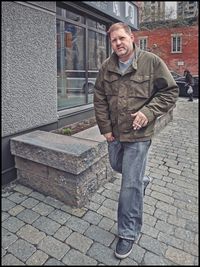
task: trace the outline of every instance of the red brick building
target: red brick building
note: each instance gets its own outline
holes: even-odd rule
[[[156,28],[152,29],[147,29],[134,32],[136,44],[141,48],[145,50],[151,51],[159,56],[164,60],[167,65],[169,69],[182,75],[185,69],[189,69],[192,74],[198,74],[198,56],[199,58],[198,49],[198,23],[194,23],[197,25],[185,25],[172,27],[165,24]],[[145,29],[142,26],[141,29]]]

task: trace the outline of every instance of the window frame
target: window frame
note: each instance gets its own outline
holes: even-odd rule
[[[140,37],[139,40],[139,46],[141,50],[147,51],[148,45],[148,37],[146,36],[142,36],[144,37]],[[144,42],[146,42],[146,46],[145,48]]]
[[[178,53],[182,53],[182,35],[181,33],[177,33],[175,34],[171,34],[171,53],[173,54]],[[178,38],[180,38],[180,45],[178,45]],[[175,41],[175,50],[174,47],[174,39]],[[180,46],[180,49],[178,49],[178,46]]]
[[[106,36],[106,48],[105,46],[106,52],[106,57],[108,57],[110,53],[110,49],[107,34],[107,29],[109,25],[106,21],[100,20],[98,17],[92,16],[89,14],[80,12],[80,10],[76,10],[72,8],[68,8],[67,6],[59,5],[57,5],[57,7],[62,9],[66,9],[69,11],[77,13],[77,15],[83,16],[84,18],[84,22],[77,22],[66,17],[61,14],[56,14],[56,20],[61,21],[72,24],[79,27],[83,28],[85,32],[85,41],[83,45],[84,47],[84,65],[85,79],[85,83],[88,84],[89,80],[89,73],[90,71],[88,67],[88,62],[89,58],[88,49],[89,44],[88,43],[88,36],[89,30],[91,30],[97,33],[100,33]],[[85,96],[85,103],[80,105],[71,106],[67,107],[68,106],[60,108],[58,105],[58,112],[63,110],[67,110],[71,108],[75,108],[79,106],[85,106],[90,105],[88,93],[88,91]],[[105,26],[105,30],[100,29],[97,27],[92,27],[88,25],[88,20],[92,20],[96,21],[97,24],[104,24]],[[98,69],[97,71],[94,72],[98,72]]]

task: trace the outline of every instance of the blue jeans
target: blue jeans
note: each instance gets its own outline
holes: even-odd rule
[[[142,225],[143,209],[143,195],[144,183],[147,182],[148,177],[144,176],[147,159],[148,150],[151,144],[151,140],[139,142],[121,142],[116,140],[112,142],[108,142],[108,146],[109,158],[111,166],[114,170],[122,174],[122,180],[119,198],[118,207],[118,233],[119,237],[134,240],[136,240],[141,230]],[[145,177],[146,181],[143,181]]]

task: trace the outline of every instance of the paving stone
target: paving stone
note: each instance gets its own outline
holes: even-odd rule
[[[169,247],[166,252],[165,257],[175,263],[179,265],[194,265],[194,260],[195,258],[189,254],[181,250],[177,249],[173,247]]]
[[[107,217],[112,220],[117,221],[117,212],[108,208],[104,207],[105,206],[100,206],[100,207],[97,211],[97,213],[101,214],[103,216]]]
[[[172,196],[173,191],[168,188],[166,188],[163,186],[161,186],[157,184],[153,184],[151,187],[151,189],[164,194],[170,196]]]
[[[113,191],[119,192],[120,190],[120,186],[118,185],[116,185],[110,182],[109,182],[105,184],[104,185],[105,188],[110,190]]]
[[[174,235],[174,232],[175,230],[173,225],[167,223],[160,220],[159,219],[156,223],[155,228],[158,229],[158,230],[170,235]]]
[[[152,206],[145,203],[144,204],[143,209],[144,213],[149,213],[147,214],[153,215],[155,211],[155,207]],[[146,192],[145,190],[145,196],[146,194],[147,190]]]
[[[144,259],[142,263],[143,263],[143,266],[148,265],[152,266],[156,266],[171,265],[171,262],[163,257],[157,255],[150,252],[147,252],[144,257]]]
[[[165,202],[169,204],[173,204],[174,200],[174,198],[170,196],[168,196],[162,193],[152,191],[151,196],[152,197],[157,199],[158,200]]]
[[[194,242],[197,246],[199,243],[199,235],[197,234],[196,233]]]
[[[2,226],[1,235],[1,246],[5,249],[7,249],[9,246],[10,245],[15,242],[18,238],[16,235],[10,232],[4,228]]]
[[[41,201],[43,201],[45,198],[46,197],[42,194],[36,191],[34,191],[28,196],[31,197],[32,197]]]
[[[155,218],[152,216],[146,213],[144,213],[143,216],[143,223],[146,224],[147,224],[153,227],[156,223],[156,218]]]
[[[103,216],[99,214],[95,213],[97,212],[91,211],[90,210],[88,211],[87,212],[83,217],[83,220],[85,220],[90,223],[93,224],[97,225],[99,223]]]
[[[10,215],[10,214],[6,212],[2,212],[1,216],[2,214],[1,220],[2,222],[7,219]]]
[[[50,259],[46,261],[44,265],[47,266],[64,266],[65,264],[60,261],[56,260],[58,259],[51,258]]]
[[[161,242],[158,240],[153,238],[146,235],[142,235],[142,236],[139,241],[139,245],[143,248],[148,250],[156,254],[156,255],[163,256],[164,256],[164,254],[167,248],[167,245],[162,242]]]
[[[90,225],[88,222],[84,221],[79,218],[73,216],[66,222],[66,226],[67,226],[73,230],[83,234]]]
[[[6,255],[7,251],[6,249],[2,248],[1,249],[1,258]]]
[[[51,213],[54,209],[53,207],[41,202],[39,203],[34,207],[33,206],[32,210],[40,214],[41,215],[46,216]]]
[[[154,238],[157,238],[159,231],[153,227],[150,226],[144,223],[141,230],[141,233],[143,233],[150,236]]]
[[[184,229],[182,228],[176,228],[175,231],[175,237],[185,240],[189,242],[193,242],[195,237],[195,233],[192,232]]]
[[[14,265],[22,266],[25,265],[24,263],[17,258],[11,254],[9,254],[5,255],[2,259],[2,266],[7,265],[9,266]]]
[[[174,225],[184,228],[184,227],[186,224],[186,220],[184,219],[176,217],[178,216],[169,215],[167,222],[173,225]]]
[[[118,234],[118,230],[117,227],[118,229],[117,224],[115,221],[114,224],[110,231],[112,233],[117,236]]]
[[[32,208],[39,203],[39,200],[37,200],[33,198],[29,197],[31,198],[28,198],[22,202],[21,201],[21,205],[25,207],[30,209],[31,208]]]
[[[9,231],[13,233],[16,233],[25,223],[17,218],[15,217],[10,216],[9,218],[3,221],[2,226],[8,230]]]
[[[30,225],[26,225],[24,226],[16,233],[20,238],[24,239],[30,243],[34,245],[38,244],[42,239],[46,236],[45,233],[41,232],[37,229]]]
[[[114,251],[111,249],[102,245],[103,244],[97,243],[93,243],[93,244],[89,250],[87,254],[87,255],[106,265],[112,265],[110,266],[117,265],[118,265],[120,261],[114,256]]]
[[[25,222],[26,223],[32,224],[34,221],[40,217],[40,216],[41,215],[36,212],[32,210],[28,209],[26,209],[22,210],[18,215],[17,213],[17,218]]]
[[[194,244],[195,243],[191,243],[186,241],[185,240],[183,250],[188,253],[190,254],[198,257],[199,255],[199,246]]]
[[[161,220],[166,222],[169,215],[169,214],[162,210],[158,209],[156,209],[154,213],[154,217]]]
[[[89,199],[92,201],[99,204],[103,204],[102,203],[105,199],[105,197],[97,193],[96,193]]]
[[[86,236],[106,246],[108,246],[112,243],[115,238],[115,236],[107,231],[104,230],[94,225],[92,225],[86,230],[85,234]]]
[[[181,249],[183,249],[184,243],[184,241],[171,235],[169,235],[165,233],[160,232],[158,236],[158,240],[162,242],[167,245],[168,245]]]
[[[58,223],[62,225],[62,224],[66,223],[66,222],[71,216],[71,215],[67,213],[57,209],[53,211],[48,215],[49,218],[54,220],[58,222]]]
[[[186,221],[185,228],[186,229],[190,231],[192,231],[196,233],[198,232],[199,226],[198,222],[191,221],[187,220],[189,221]]]
[[[17,204],[12,201],[8,199],[4,198],[2,198],[2,200],[1,207],[2,211],[8,211],[15,206],[17,206],[15,205]]]
[[[15,216],[21,212],[21,211],[25,209],[24,207],[20,205],[16,205],[16,206],[12,208],[8,211],[10,215]]]
[[[79,233],[74,232],[66,239],[65,243],[66,243],[72,247],[78,250],[83,253],[86,253],[92,244],[94,242],[91,239]]]
[[[9,246],[8,251],[9,252],[13,254],[15,256],[20,260],[24,262],[36,251],[36,248],[31,244],[24,240],[20,239],[19,239],[11,245]]]
[[[94,202],[90,201],[88,201],[90,202],[86,204],[85,207],[90,210],[97,211],[100,206],[100,205]]]
[[[32,265],[41,266],[45,263],[48,258],[48,255],[43,252],[39,250],[38,250],[26,261],[26,265]]]
[[[80,252],[73,249],[71,249],[64,257],[62,260],[63,263],[67,265],[77,265],[82,266],[87,265],[85,266],[92,265],[94,266],[97,265],[97,261],[88,256],[83,254]]]
[[[47,196],[43,201],[44,203],[48,203],[47,204],[52,206],[58,209],[59,209],[66,204],[64,204],[64,203],[59,200],[54,198],[50,196]]]
[[[133,245],[133,249],[129,256],[129,257],[138,263],[139,266],[142,262],[142,258],[143,259],[145,253],[145,249],[141,247],[137,244],[136,243]]]
[[[24,201],[27,197],[27,196],[21,193],[17,192],[16,192],[12,194],[7,198],[10,200],[14,202],[15,203],[19,204]]]
[[[48,236],[41,240],[42,241],[38,244],[38,248],[45,252],[47,254],[58,260],[60,260],[67,252],[70,248],[67,244],[61,242],[54,238],[50,236]]]
[[[55,234],[55,233],[61,225],[54,221],[46,217],[42,216],[37,219],[37,220],[33,222],[32,226],[33,226],[44,232],[49,235],[51,235]]]
[[[62,210],[70,214],[80,218],[87,212],[87,209],[83,207],[84,208],[77,208],[71,207],[67,205],[65,205],[61,207],[61,211]]]
[[[111,190],[107,190],[107,189],[103,191],[102,195],[106,197],[115,201],[118,201],[119,197],[119,193]]]
[[[61,241],[65,241],[68,236],[72,233],[72,230],[66,226],[61,226],[58,230],[54,235],[55,238],[60,240]]]
[[[158,200],[154,198],[151,196],[152,197],[148,196],[145,196],[144,201],[144,203],[149,204],[147,205],[155,206],[158,201]]]
[[[114,221],[108,218],[104,217],[103,217],[101,221],[99,222],[98,226],[107,231],[108,231],[113,227],[114,223]]]
[[[124,258],[126,259],[121,260],[119,265],[122,266],[137,266],[138,265],[137,262],[136,262],[133,260],[129,258]]]
[[[32,189],[20,184],[16,184],[15,188],[13,189],[16,191],[25,195],[28,195],[34,191]]]
[[[104,206],[112,210],[116,211],[118,207],[118,202],[110,199],[105,199],[105,201],[101,204]]]
[[[177,212],[177,216],[179,217],[193,221],[198,221],[198,214],[184,209],[179,209]]]
[[[175,215],[177,212],[177,208],[173,206],[170,204],[166,203],[162,201],[157,201],[156,206],[156,208],[158,208],[170,214]]]

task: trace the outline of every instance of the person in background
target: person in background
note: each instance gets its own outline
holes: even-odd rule
[[[188,93],[189,97],[188,101],[193,101],[193,90],[194,80],[192,75],[189,70],[186,69],[184,72],[185,79],[186,85],[187,95]]]
[[[112,25],[109,29],[108,34],[113,51],[110,57],[105,60],[100,69],[95,83],[94,102],[94,107],[97,124],[101,134],[107,139],[110,164],[114,170],[122,174],[122,179],[118,204],[118,240],[115,252],[115,256],[121,259],[125,258],[131,253],[134,243],[138,238],[142,227],[144,190],[148,183],[147,176],[144,176],[147,159],[147,154],[150,146],[155,124],[156,118],[165,113],[175,105],[179,93],[177,85],[166,65],[159,57],[152,53],[140,50],[134,43],[134,36],[130,28],[127,24],[119,22]]]

